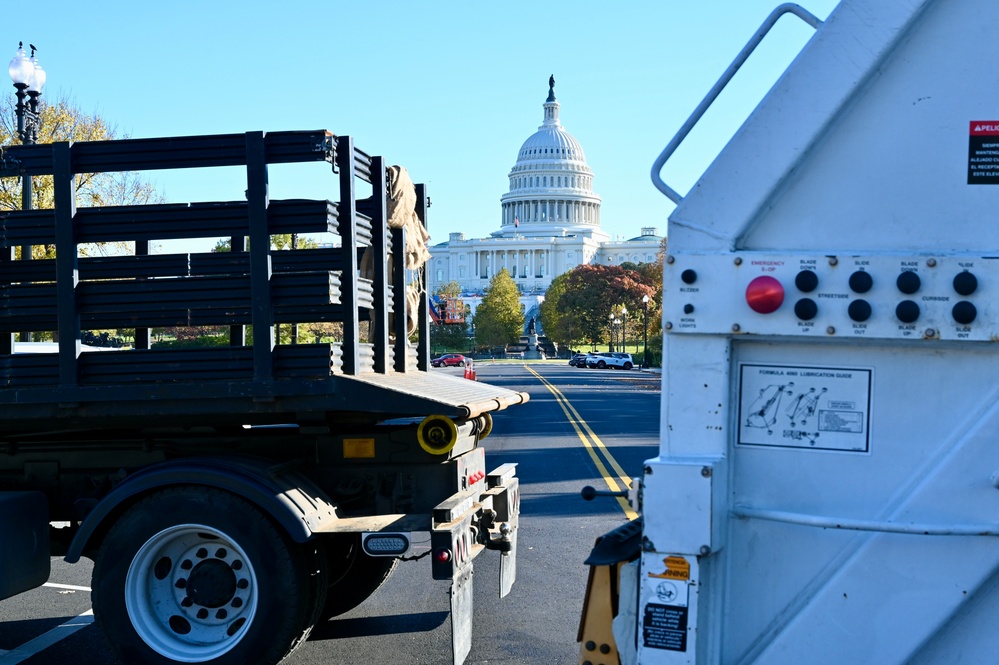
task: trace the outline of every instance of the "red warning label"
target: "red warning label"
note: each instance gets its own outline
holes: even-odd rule
[[[999,120],[992,121],[970,121],[970,135],[974,136],[987,135],[995,135],[999,136]]]
[[[999,184],[999,119],[990,121],[970,121],[968,172],[967,181],[969,185],[990,184]]]

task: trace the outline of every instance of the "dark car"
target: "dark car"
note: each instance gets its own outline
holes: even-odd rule
[[[432,367],[465,366],[469,362],[467,358],[461,354],[444,354],[437,358],[431,360]]]
[[[569,360],[568,363],[570,366],[583,367],[585,366],[585,362],[586,354],[578,353],[572,356]]]

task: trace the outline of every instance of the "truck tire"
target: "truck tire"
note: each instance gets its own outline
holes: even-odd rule
[[[398,564],[398,559],[387,557],[370,557],[361,550],[360,536],[352,534],[340,537],[326,545],[329,555],[330,583],[321,617],[323,621],[345,613],[358,606],[373,594],[380,586],[386,582]]]
[[[136,503],[115,522],[105,538],[93,571],[92,596],[95,618],[122,663],[137,664],[211,663],[215,665],[277,664],[304,641],[317,618],[323,595],[310,589],[315,566],[316,545],[297,545],[256,507],[238,496],[212,488],[189,486],[161,490]]]

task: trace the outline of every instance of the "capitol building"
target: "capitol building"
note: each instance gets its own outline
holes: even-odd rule
[[[535,315],[553,278],[582,264],[618,265],[625,262],[646,263],[655,261],[662,238],[655,227],[643,227],[640,236],[629,240],[614,240],[601,226],[600,197],[593,189],[594,174],[588,165],[581,144],[560,124],[559,105],[554,92],[554,79],[550,77],[548,98],[543,103],[543,123],[522,145],[509,175],[509,191],[501,196],[501,226],[487,238],[467,238],[462,232],[451,232],[447,241],[430,247],[429,286],[431,294],[447,282],[457,282],[461,288],[463,301],[474,312],[493,276],[505,267],[521,291],[521,301],[527,319]]]

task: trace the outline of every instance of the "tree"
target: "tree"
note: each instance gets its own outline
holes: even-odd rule
[[[504,267],[492,279],[475,314],[476,338],[478,344],[490,347],[510,344],[519,340],[524,326],[525,318],[520,306],[519,290],[509,273]]]
[[[609,315],[626,307],[631,313],[643,310],[642,296],[648,295],[654,300],[656,293],[654,287],[646,283],[641,271],[618,266],[588,265],[584,264],[556,278],[546,294],[546,298],[542,311],[544,318],[545,327],[550,337],[554,334],[557,342],[571,345],[580,340],[585,340],[595,345],[609,338]]]
[[[573,348],[583,339],[582,330],[580,322],[573,312],[569,312],[562,299],[566,292],[570,273],[562,273],[554,278],[546,292],[544,301],[540,305],[540,316],[546,336],[558,345]]]
[[[86,114],[64,96],[50,104],[42,102],[39,112],[41,119],[37,143],[99,141],[128,137],[97,114]],[[108,206],[158,203],[164,200],[152,184],[136,171],[76,175],[77,206]],[[0,147],[19,144],[14,110],[15,98],[11,95],[0,97]],[[0,178],[0,210],[21,210],[21,178]],[[44,209],[53,207],[53,182],[51,176],[33,177],[34,208]],[[103,254],[131,252],[131,243],[115,242],[96,245],[80,245],[79,250],[82,255],[97,253]],[[54,256],[52,247],[34,246],[32,252],[37,259]]]
[[[440,285],[433,294],[449,297],[456,298],[461,295],[461,285],[456,281],[451,281]]]

